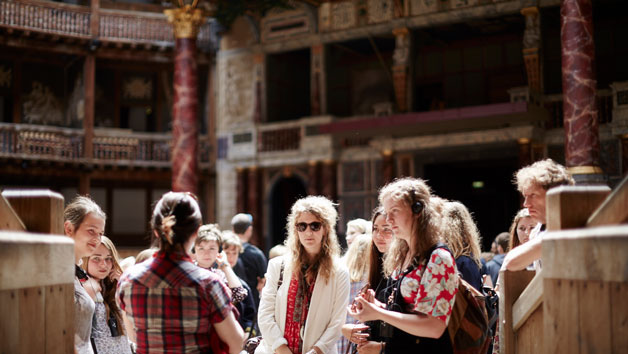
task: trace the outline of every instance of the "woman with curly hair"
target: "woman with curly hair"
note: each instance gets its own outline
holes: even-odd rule
[[[446,329],[452,310],[458,285],[458,276],[454,258],[449,250],[436,247],[442,232],[440,217],[432,205],[430,189],[424,181],[416,178],[402,178],[389,183],[380,190],[379,199],[384,208],[387,220],[393,231],[395,239],[385,258],[384,269],[388,276],[387,301],[383,303],[375,298],[373,289],[355,299],[357,304],[349,309],[352,316],[363,322],[377,320],[382,321],[380,351],[386,353],[416,352],[427,353],[453,353],[452,345]]]
[[[270,260],[266,276],[267,281],[263,289],[258,314],[258,322],[263,338],[255,353],[306,353],[310,354],[337,353],[336,344],[345,320],[346,308],[349,298],[350,285],[348,272],[338,257],[340,248],[336,234],[337,213],[334,205],[329,199],[319,196],[309,196],[295,202],[288,217],[286,229],[288,234],[285,244],[288,249],[287,254]]]

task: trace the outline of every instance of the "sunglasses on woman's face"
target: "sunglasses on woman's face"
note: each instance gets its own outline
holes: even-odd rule
[[[308,224],[309,223],[301,222],[296,224],[296,227],[299,232],[304,232],[306,231],[308,226],[310,227],[311,231],[316,232],[320,230],[322,226],[322,223],[320,222],[315,221]]]

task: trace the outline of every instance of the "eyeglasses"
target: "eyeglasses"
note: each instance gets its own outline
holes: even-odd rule
[[[314,221],[316,222],[306,223],[302,222],[296,224],[296,227],[299,232],[304,232],[306,231],[308,226],[310,227],[311,231],[316,232],[320,230],[322,226],[321,222]]]

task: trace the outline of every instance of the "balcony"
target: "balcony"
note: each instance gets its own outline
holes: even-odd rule
[[[95,129],[93,141],[93,158],[84,158],[84,130],[34,125],[0,123],[0,158],[50,161],[66,163],[78,163],[114,166],[162,168],[170,168],[171,164],[172,139],[171,134],[132,133],[124,130],[109,129],[105,130]],[[211,162],[210,156],[213,150],[208,136],[199,136],[199,165],[201,169],[210,168]]]
[[[94,34],[90,32],[93,18],[90,7],[40,0],[0,0],[0,28],[5,28],[9,34],[17,30],[29,35],[33,33],[66,39],[70,41],[78,39],[86,41],[92,38],[97,38],[104,43],[128,44],[132,46],[143,46],[147,48],[153,47],[162,49],[174,47],[174,37],[172,27],[168,22],[165,15],[158,13],[104,9],[99,9],[97,13],[99,18],[98,33]],[[201,48],[209,47],[210,40],[209,21],[200,28],[197,45]]]

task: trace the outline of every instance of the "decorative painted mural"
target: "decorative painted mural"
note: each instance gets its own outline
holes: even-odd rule
[[[224,131],[237,126],[245,122],[250,122],[253,116],[254,98],[254,83],[255,77],[254,73],[253,56],[249,53],[234,55],[218,59],[219,87],[218,112],[218,129]]]
[[[23,122],[31,124],[56,125],[66,125],[63,112],[63,107],[59,99],[55,96],[50,87],[46,86],[40,82],[34,81],[32,84],[32,89],[23,99]]]
[[[0,65],[0,87],[7,88],[11,87],[12,75],[12,69],[3,65]]]
[[[153,92],[153,83],[151,79],[140,77],[130,77],[132,78],[125,79],[123,83],[123,97],[126,99],[149,100],[152,98]]]

